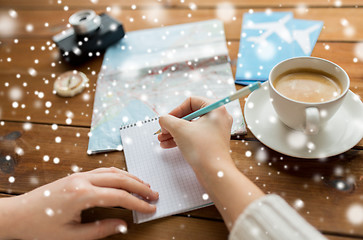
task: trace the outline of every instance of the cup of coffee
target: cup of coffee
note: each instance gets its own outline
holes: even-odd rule
[[[285,60],[276,65],[271,71],[269,75],[269,85],[270,99],[275,110],[280,120],[290,128],[309,134],[317,134],[327,123],[330,118],[334,115],[341,105],[349,89],[350,81],[349,77],[343,69],[334,63],[324,59],[313,57],[298,57]]]

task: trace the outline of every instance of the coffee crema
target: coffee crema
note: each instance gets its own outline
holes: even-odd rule
[[[340,83],[338,79],[330,74],[318,70],[308,69],[294,69],[279,75],[275,80],[273,84],[276,90],[286,97],[297,101],[313,103],[325,102],[339,97],[342,92],[342,88]]]

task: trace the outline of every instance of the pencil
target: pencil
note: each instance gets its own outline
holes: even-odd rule
[[[212,104],[198,110],[188,115],[183,117],[182,119],[190,121],[207,113],[217,108],[235,100],[243,97],[247,95],[257,89],[261,87],[260,81],[255,83],[251,84],[237,91],[231,95],[224,98]],[[162,133],[160,128],[158,131],[154,133],[154,135]]]

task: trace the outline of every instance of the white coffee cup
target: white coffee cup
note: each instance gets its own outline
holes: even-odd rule
[[[301,131],[307,134],[317,134],[327,123],[330,118],[334,115],[341,105],[349,89],[350,81],[349,77],[345,71],[341,67],[334,63],[324,59],[313,57],[297,57],[295,58],[291,58],[281,62],[272,69],[269,75],[269,91],[272,104],[280,120],[289,127],[296,130]],[[277,91],[273,84],[277,77],[284,73],[295,69],[309,69],[324,72],[333,76],[339,81],[342,88],[341,94],[337,98],[327,101],[314,103],[297,101],[289,98]]]

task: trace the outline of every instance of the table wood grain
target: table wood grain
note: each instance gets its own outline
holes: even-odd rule
[[[301,19],[320,20],[324,21],[324,26],[319,37],[321,41],[358,41],[363,38],[363,25],[361,24],[361,17],[363,14],[363,9],[358,7],[346,8],[316,8],[310,7],[307,12],[301,13],[298,8],[271,8],[271,11],[292,11],[295,18]],[[130,31],[193,22],[216,18],[218,16],[215,7],[192,10],[183,8],[168,8],[164,9],[159,7],[157,8],[147,8],[138,10],[122,9],[115,12],[110,11],[109,14],[124,23],[126,31]],[[61,8],[58,10],[48,9],[36,10],[18,10],[16,19],[8,17],[9,24],[14,21],[11,38],[31,38],[35,37],[50,40],[51,36],[59,32],[67,27],[69,16],[80,9],[71,9],[65,12]],[[222,20],[224,21],[225,32],[227,39],[238,39],[241,32],[242,17],[244,13],[248,12],[249,8],[236,8],[232,16],[227,8],[221,8],[221,15],[230,17]],[[352,30],[354,34],[347,34],[344,27],[347,24],[354,26]],[[26,27],[29,23],[33,26],[33,30],[28,32]],[[1,15],[6,16],[9,10],[5,9],[0,12]],[[95,8],[96,12],[105,12],[104,8],[99,9]],[[342,24],[342,18],[347,21]],[[1,35],[6,38],[4,31]],[[49,24],[46,28],[45,23]],[[257,11],[264,9],[255,9]]]
[[[233,14],[228,18],[223,19],[229,53],[234,75],[238,50],[243,14],[249,11],[263,11],[268,8],[274,11],[293,11],[295,18],[318,20],[324,21],[324,27],[312,54],[335,62],[346,70],[351,79],[351,91],[363,98],[363,59],[357,59],[356,47],[363,42],[362,2],[358,0],[335,1],[331,0],[305,0],[303,4],[293,0],[277,1],[260,0],[256,1],[231,0],[227,2],[214,0],[185,1],[175,0],[156,1],[141,0],[136,3],[132,0],[88,1],[90,0],[67,1],[49,0],[19,1],[0,0],[0,21],[8,21],[8,32],[0,30],[0,197],[7,197],[25,193],[37,187],[73,173],[75,169],[85,171],[100,167],[114,166],[122,169],[126,167],[123,152],[115,152],[90,156],[86,155],[97,76],[102,62],[103,55],[76,68],[86,74],[90,80],[89,85],[82,94],[72,98],[61,98],[53,94],[53,83],[58,74],[75,68],[64,63],[52,41],[51,37],[66,27],[68,17],[77,10],[87,8],[95,9],[98,13],[110,10],[109,14],[123,22],[126,31],[130,31],[218,18],[217,11],[227,16],[233,8]],[[277,193],[293,206],[298,201],[304,201],[304,206],[298,210],[303,217],[331,240],[363,238],[363,225],[355,225],[349,222],[346,216],[348,209],[354,204],[363,204],[363,140],[350,150],[340,155],[322,160],[306,160],[289,157],[276,152],[263,145],[249,132],[246,136],[231,140],[231,155],[239,169],[267,193]],[[217,209],[213,206],[138,225],[132,224],[132,216],[130,211],[118,208],[97,208],[88,210],[83,213],[83,221],[87,222],[112,216],[126,219],[129,225],[129,233],[125,235],[116,235],[106,239],[227,239],[228,232]],[[22,89],[22,97],[18,100],[19,106],[15,109],[10,94],[14,88]],[[266,161],[259,161],[257,155],[262,150],[268,157]],[[9,14],[9,10],[15,10],[18,17],[12,18]],[[55,137],[61,137],[61,143],[55,143]],[[9,183],[9,176],[15,177],[15,182]],[[72,116],[72,122],[68,125],[65,120]],[[6,135],[11,136],[12,140],[3,140]],[[33,27],[33,31],[26,31],[29,25]],[[45,102],[51,102],[52,106],[47,108]],[[52,129],[52,124],[57,124],[57,130]],[[239,102],[244,108],[244,99]],[[54,162],[54,158],[59,158],[59,163]],[[10,156],[11,160],[6,160],[5,156]]]
[[[104,8],[110,6],[117,6],[121,8],[129,8],[133,5],[138,5],[137,8],[153,7],[157,6],[162,7],[173,7],[186,8],[190,7],[190,4],[196,4],[198,8],[208,7],[209,8],[222,5],[222,7],[226,5],[224,1],[197,0],[199,1],[189,0],[182,1],[178,0],[162,0],[158,1],[142,0],[135,1],[133,0],[126,0],[120,1],[116,0],[98,1],[81,0],[75,1],[63,1],[63,4],[59,4],[57,0],[39,0],[35,1],[21,0],[14,1],[10,0],[2,0],[1,2],[3,7],[20,8],[34,8],[41,9],[59,8],[65,5],[80,8],[90,7],[95,8]],[[324,0],[307,0],[303,1],[287,0],[282,1],[270,0],[247,1],[231,0],[227,2],[235,8],[242,7],[247,7],[251,8],[256,7],[264,9],[270,7],[297,7],[301,6],[312,7],[358,7],[362,4],[360,0],[346,0],[342,1]]]

